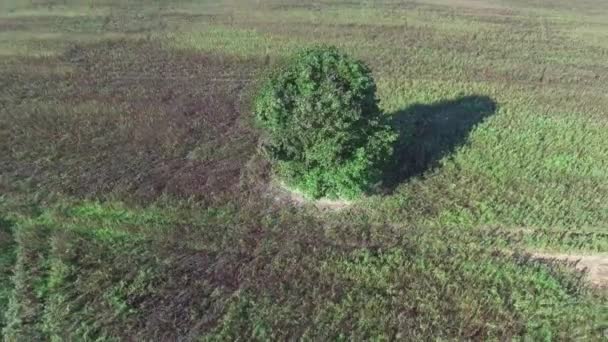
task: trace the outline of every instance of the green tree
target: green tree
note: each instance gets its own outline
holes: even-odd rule
[[[392,146],[397,136],[378,107],[375,84],[369,68],[361,62],[342,53],[333,47],[319,47],[304,50],[297,54],[287,63],[273,73],[265,83],[255,102],[255,116],[265,132],[264,146],[272,162],[275,173],[288,185],[313,198],[323,197],[353,199],[368,191],[380,180],[384,164],[392,154]]]

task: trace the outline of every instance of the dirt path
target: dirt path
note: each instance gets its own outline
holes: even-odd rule
[[[608,254],[587,255],[565,254],[533,253],[534,256],[540,259],[549,259],[564,260],[573,262],[577,262],[576,269],[581,270],[587,270],[587,276],[591,283],[595,286],[608,289]]]
[[[339,210],[347,208],[352,205],[352,201],[342,200],[335,200],[324,198],[313,200],[308,199],[301,193],[291,189],[284,184],[274,180],[268,188],[268,192],[278,203],[289,203],[297,206],[301,206],[311,204],[320,210]]]

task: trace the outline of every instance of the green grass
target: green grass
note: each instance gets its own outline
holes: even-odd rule
[[[5,313],[8,305],[12,290],[11,276],[15,260],[15,243],[13,239],[13,232],[12,230],[13,222],[2,218],[0,221],[0,311],[4,313],[0,317],[0,329],[3,328],[6,323]]]
[[[4,332],[9,339],[39,338],[68,339],[74,338],[115,340],[127,336],[169,337],[177,334],[198,335],[210,340],[235,338],[281,339],[296,335],[314,339],[378,338],[473,337],[581,338],[597,336],[605,329],[605,298],[598,295],[564,264],[549,265],[522,255],[508,255],[486,246],[494,241],[473,232],[414,229],[391,231],[389,226],[373,228],[385,235],[379,239],[369,234],[370,225],[339,222],[327,223],[307,214],[280,209],[264,214],[260,213],[260,204],[202,209],[196,205],[179,209],[167,204],[145,209],[131,209],[119,203],[76,202],[62,200],[47,209],[39,209],[34,216],[20,215],[14,217],[18,248],[13,293],[7,314],[9,323]],[[390,232],[392,243],[380,241]],[[6,203],[4,207],[16,207],[16,203]]]
[[[319,5],[292,1],[181,1],[177,2],[51,1],[35,2],[4,1],[0,6],[0,306],[2,332],[6,340],[140,340],[315,339],[428,339],[603,340],[608,328],[607,291],[591,287],[569,264],[536,260],[527,253],[561,253],[591,255],[608,251],[608,99],[605,94],[608,77],[608,8],[603,1],[435,0],[398,4],[388,1],[330,2]],[[329,212],[287,203],[270,187],[269,167],[258,152],[258,133],[252,124],[251,99],[262,75],[297,49],[321,43],[332,44],[372,66],[381,105],[403,134],[392,167],[387,170],[383,189],[343,210]]]

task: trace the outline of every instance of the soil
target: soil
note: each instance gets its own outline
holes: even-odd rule
[[[268,188],[268,194],[276,201],[280,203],[301,206],[311,205],[320,210],[341,210],[350,207],[353,202],[345,200],[337,200],[325,198],[314,200],[305,197],[302,193],[292,189],[280,182],[276,181],[272,181]]]
[[[587,255],[573,254],[560,254],[538,253],[534,253],[533,256],[539,259],[567,261],[576,263],[576,269],[587,272],[587,276],[590,282],[596,287],[608,289],[608,254]]]

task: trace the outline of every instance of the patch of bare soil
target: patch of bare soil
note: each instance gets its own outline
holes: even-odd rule
[[[596,287],[608,289],[608,254],[587,255],[569,254],[534,253],[533,256],[538,259],[545,260],[555,260],[571,262],[575,263],[577,271],[578,270],[586,272],[589,280]]]
[[[283,204],[287,204],[297,206],[304,206],[311,205],[320,210],[339,210],[347,208],[352,205],[353,201],[341,200],[337,200],[325,198],[314,200],[308,198],[302,193],[290,188],[283,183],[275,180],[269,184],[267,194],[277,202]]]

